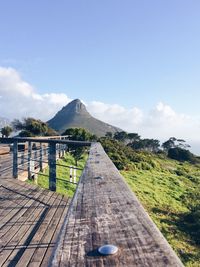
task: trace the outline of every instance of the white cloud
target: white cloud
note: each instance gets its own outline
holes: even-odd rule
[[[115,104],[111,105],[99,102],[93,101],[87,107],[90,112],[98,118],[112,124],[115,123],[115,125],[120,127],[127,131],[132,132],[138,132],[147,137],[162,138],[160,137],[167,138],[174,135],[180,137],[182,136],[191,137],[196,140],[199,140],[200,120],[199,118],[193,118],[185,114],[180,114],[176,112],[170,106],[165,104],[162,102],[158,103],[155,108],[154,108],[147,113],[145,113],[140,109],[136,107],[129,109],[123,107]]]
[[[137,107],[133,107],[129,109],[126,108],[117,104],[106,104],[98,101],[94,101],[89,103],[85,103],[89,112],[95,117],[101,120],[121,128],[129,132],[137,132],[144,138],[156,138],[162,141],[166,140],[172,136],[185,139],[189,143],[193,145],[193,151],[200,154],[200,140],[199,136],[200,128],[200,118],[191,117],[186,114],[177,113],[172,107],[162,102],[159,103],[147,113]],[[12,68],[4,68],[0,67],[0,117],[6,117],[10,119],[26,117],[31,116],[45,121],[53,117],[55,113],[72,100],[65,93],[57,93],[39,94],[33,86],[23,80],[18,72]]]
[[[136,107],[129,109],[123,107],[115,104],[111,105],[99,102],[94,101],[89,103],[87,107],[90,112],[96,117],[108,123],[112,124],[121,128],[129,132],[136,132],[144,138],[154,138],[158,139],[162,142],[173,136],[177,138],[181,138],[186,140],[192,147],[192,152],[200,154],[200,140],[199,136],[200,128],[200,118],[191,117],[185,114],[178,113],[174,110],[168,105],[161,102],[157,104],[154,108],[147,113],[145,113],[140,109]]]
[[[72,100],[62,93],[58,94],[54,93],[44,94],[40,94],[36,92],[35,88],[28,83],[23,80],[20,75],[15,69],[11,68],[6,68],[0,67],[0,111],[0,115],[10,118],[8,119],[19,118],[30,116],[44,120],[51,118],[58,110]]]
[[[106,121],[106,122],[117,126],[128,131],[131,131],[132,127],[141,123],[143,119],[143,112],[139,109],[136,107],[131,108],[133,109],[127,109],[119,105],[115,104],[111,105],[112,104],[107,104],[100,102],[94,101],[90,103],[89,103],[87,107],[90,112],[96,117],[101,120]]]
[[[156,107],[149,112],[146,116],[142,126],[144,132],[152,137],[153,135],[157,135],[159,139],[169,138],[170,136],[174,136],[179,138],[183,138],[189,141],[194,140],[199,141],[200,119],[198,118],[191,117],[185,114],[175,112],[170,106],[160,102]]]

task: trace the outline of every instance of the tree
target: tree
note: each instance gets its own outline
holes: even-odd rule
[[[136,150],[144,150],[152,152],[157,152],[159,150],[160,144],[159,140],[155,139],[139,139],[141,140],[136,140],[131,143],[128,144],[130,147]]]
[[[74,157],[76,166],[78,165],[78,162],[81,158],[82,160],[83,155],[85,151],[85,147],[73,147],[73,148],[70,152],[72,155]]]
[[[180,148],[185,149],[190,147],[190,145],[186,144],[186,141],[182,139],[177,139],[174,137],[170,137],[169,140],[168,140],[162,144],[162,146],[164,150],[164,151],[168,152],[170,150],[168,149],[176,148]]]
[[[168,151],[168,157],[172,159],[174,159],[180,161],[188,161],[193,163],[194,161],[195,163],[195,157],[190,151],[179,147],[174,147],[176,148],[170,148]]]
[[[169,152],[167,151],[171,148],[173,148],[177,145],[175,145],[176,138],[174,137],[170,137],[169,140],[165,141],[162,145],[163,149],[165,150],[163,151]]]
[[[68,137],[70,140],[83,141],[92,141],[97,139],[98,138],[94,135],[90,133],[90,132],[83,128],[69,128],[61,135],[68,135]],[[75,160],[77,167],[78,162],[82,157],[85,152],[86,148],[87,147],[78,147],[73,145],[69,145],[70,152],[73,156]]]
[[[123,131],[119,132],[116,132],[114,135],[114,139],[115,139],[119,141],[124,142],[128,139],[128,135],[127,132]]]
[[[128,139],[131,141],[139,141],[140,140],[140,136],[136,133],[128,133]]]
[[[12,122],[12,126],[15,131],[19,131],[23,129],[24,127],[24,123],[17,119],[14,119]]]
[[[13,130],[10,126],[6,126],[2,128],[1,131],[2,137],[9,137],[10,133],[11,134]]]
[[[32,118],[28,117],[30,118],[24,118],[23,121],[18,120],[16,119],[12,122],[13,128],[17,131],[21,131],[19,134],[19,136],[24,137],[43,136],[47,136],[58,135],[57,132],[52,129],[48,127],[47,123],[43,122],[40,120],[39,120]]]
[[[182,139],[177,139],[176,141],[178,142],[177,147],[185,149],[190,147],[190,145],[186,144],[186,141]]]
[[[113,137],[113,133],[111,132],[106,132],[105,137],[112,138]]]
[[[83,128],[69,128],[64,131],[62,135],[68,135],[68,137],[70,140],[85,141],[91,141],[96,139],[98,138],[94,135],[90,133],[90,132]]]

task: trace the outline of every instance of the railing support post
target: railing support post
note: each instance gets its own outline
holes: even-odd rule
[[[17,180],[18,176],[18,142],[16,141],[14,141],[13,146],[13,178],[16,178]]]
[[[43,147],[41,142],[40,145],[40,171],[43,172]]]
[[[61,144],[59,144],[59,153],[58,151],[59,155],[59,160],[61,157]]]
[[[28,179],[31,179],[31,164],[32,150],[32,144],[29,140],[28,145]]]
[[[65,155],[65,147],[66,146],[62,145],[62,157],[66,156]]]
[[[74,178],[74,183],[76,183],[76,168],[74,166],[74,174],[73,172]]]
[[[73,167],[71,165],[70,167],[70,182],[72,182],[73,171]]]
[[[50,142],[49,145],[49,189],[52,191],[56,191],[56,143]]]

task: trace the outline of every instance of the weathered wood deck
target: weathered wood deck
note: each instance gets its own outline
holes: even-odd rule
[[[80,267],[84,266],[97,267],[109,266],[138,267],[152,266],[153,267],[170,266],[172,267],[183,266],[181,262],[147,214],[135,196],[130,190],[122,177],[103,150],[100,144],[93,144],[91,148],[89,158],[82,177],[80,181],[74,198],[64,224],[57,247],[54,253],[54,257],[51,266],[75,266]],[[115,244],[119,249],[116,255],[109,256],[101,256],[96,249],[105,244]]]
[[[29,266],[47,266],[61,228],[68,209],[68,199],[50,191],[42,189],[36,186],[25,183],[12,178],[13,179],[1,175],[0,180],[0,266],[18,266],[22,267]]]

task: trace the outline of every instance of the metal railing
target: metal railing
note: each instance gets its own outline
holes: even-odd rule
[[[52,139],[48,138],[0,138],[0,144],[9,144],[12,148],[7,160],[7,162],[4,156],[4,161],[1,165],[0,174],[8,172],[12,170],[11,176],[17,179],[21,173],[26,173],[28,179],[32,179],[37,176],[38,172],[42,172],[45,165],[45,169],[49,165],[49,174],[41,174],[44,176],[49,177],[49,189],[56,192],[57,180],[64,181],[68,183],[77,184],[77,175],[76,171],[81,169],[74,166],[68,166],[57,162],[57,159],[62,158],[69,149],[70,145],[75,149],[81,146],[82,147],[90,146],[92,142],[80,141],[66,140],[67,137],[63,136],[58,137]],[[56,176],[57,166],[65,168],[69,168],[69,180],[63,179]]]

